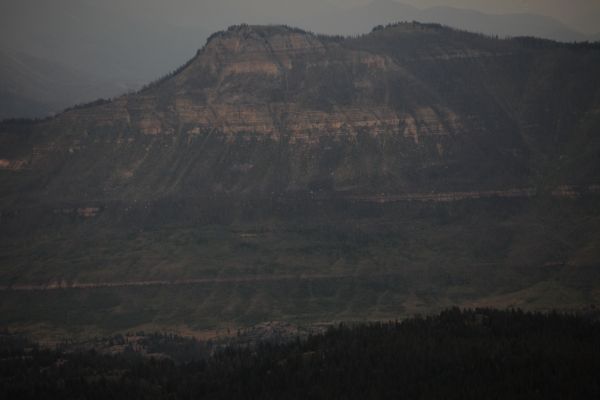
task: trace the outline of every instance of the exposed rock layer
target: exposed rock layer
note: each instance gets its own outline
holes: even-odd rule
[[[56,118],[32,124],[2,124],[0,168],[8,182],[4,203],[29,194],[34,199],[42,190],[49,199],[132,199],[136,197],[192,196],[207,192],[264,195],[274,192],[333,191],[358,194],[439,191],[505,190],[514,187],[598,183],[598,128],[600,51],[594,46],[569,46],[540,41],[498,40],[429,25],[399,24],[358,38],[346,39],[319,36],[286,27],[236,26],[212,36],[193,59],[174,74],[138,93],[64,112]]]

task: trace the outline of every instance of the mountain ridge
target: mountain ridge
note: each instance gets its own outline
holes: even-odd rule
[[[450,99],[441,100],[430,84],[409,69],[414,62],[436,63],[457,60],[512,58],[533,51],[516,39],[503,41],[454,30],[433,24],[401,23],[354,39],[322,36],[283,26],[260,27],[240,24],[212,36],[194,58],[167,78],[136,94],[122,96],[106,103],[67,111],[47,123],[74,122],[87,130],[122,129],[120,136],[138,132],[145,136],[172,136],[184,130],[189,137],[216,130],[232,141],[236,135],[260,133],[262,137],[277,141],[285,137],[292,142],[315,143],[325,137],[354,137],[364,130],[401,136],[419,146],[420,134],[445,141],[461,130],[470,129],[468,120]],[[368,48],[366,42],[379,40],[406,44],[403,52],[392,54]],[[492,140],[524,140],[515,135],[512,117],[506,114],[506,133]],[[432,44],[414,48],[413,41],[419,38],[429,40]],[[559,44],[538,42],[550,51]],[[392,93],[386,86],[391,78],[397,86]],[[338,74],[336,69],[346,66],[354,70]],[[476,45],[463,46],[465,38]],[[298,71],[294,62],[304,68]],[[401,112],[397,107],[409,109]],[[438,47],[437,40],[445,47]]]
[[[115,85],[84,73],[70,69],[59,64],[42,59],[37,58],[27,54],[0,50],[0,82],[2,82],[2,90],[0,94],[0,100],[3,105],[0,114],[0,120],[7,118],[45,117],[61,111],[73,104],[92,101],[98,96],[108,97],[120,94],[128,90],[124,85]]]
[[[547,17],[522,14],[516,16],[483,14],[461,9],[419,9],[394,2],[380,3],[384,6],[355,7],[348,10],[313,2],[304,8],[288,3],[284,8],[295,12],[282,14],[281,4],[269,8],[274,15],[256,14],[251,7],[239,8],[231,4],[204,4],[200,7],[187,3],[166,9],[158,2],[148,5],[147,9],[135,11],[135,4],[119,4],[108,2],[101,4],[65,1],[51,4],[37,4],[39,0],[30,0],[2,9],[5,15],[11,16],[0,29],[3,33],[0,48],[25,52],[53,62],[66,65],[69,69],[82,71],[86,76],[99,77],[116,88],[109,92],[95,86],[94,77],[83,83],[90,86],[91,97],[100,97],[137,87],[181,63],[198,48],[196,40],[206,38],[209,32],[229,24],[247,19],[254,24],[281,21],[291,25],[304,26],[314,31],[332,34],[364,34],[373,26],[399,20],[415,20],[425,22],[437,22],[467,30],[502,36],[540,36],[567,41],[595,40],[593,36],[582,35]],[[37,103],[19,100],[24,112],[8,112],[4,117],[42,116],[46,115]],[[90,97],[71,96],[66,103],[51,107],[51,113],[59,112],[65,105],[73,105]],[[22,31],[19,21],[29,21],[27,31]],[[176,13],[179,6],[188,11],[183,16]],[[70,91],[69,85],[64,85],[60,91]],[[107,25],[97,21],[109,21]]]
[[[502,39],[450,29],[437,24],[397,23],[357,37],[330,37],[286,27],[239,25],[212,36],[194,58],[173,73],[138,92],[76,108],[39,122],[7,121],[0,124],[0,310],[8,326],[75,333],[113,332],[127,329],[192,330],[245,326],[268,320],[305,322],[389,318],[433,311],[452,305],[514,305],[530,309],[573,309],[598,302],[600,223],[598,204],[600,137],[600,47],[590,44],[565,44],[532,38]]]
[[[365,33],[369,27],[379,24],[387,24],[399,20],[414,20],[424,23],[439,23],[459,29],[483,33],[494,36],[508,37],[523,36],[537,36],[555,40],[568,42],[589,40],[590,36],[583,34],[551,17],[535,14],[522,13],[502,14],[492,14],[468,8],[461,8],[445,6],[434,6],[427,8],[420,8],[404,3],[391,0],[377,0],[363,6],[359,6],[345,10],[337,15],[321,16],[322,23],[317,16],[314,22],[307,22],[314,30],[330,34],[343,33]],[[347,25],[352,26],[353,32],[348,30]]]

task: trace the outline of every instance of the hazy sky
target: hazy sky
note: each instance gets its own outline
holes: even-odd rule
[[[128,13],[135,12],[142,16],[159,17],[184,25],[194,24],[200,22],[206,24],[212,22],[216,25],[235,23],[245,19],[256,19],[260,17],[266,20],[295,19],[321,12],[329,12],[337,7],[346,8],[369,3],[372,0],[194,0],[0,0],[0,23],[20,18],[18,10],[23,8],[25,4],[51,4],[56,10],[66,13],[77,3],[85,3],[115,11],[121,10]],[[584,33],[600,33],[600,0],[404,0],[400,2],[423,8],[434,6],[452,6],[494,13],[533,13],[552,17]],[[28,21],[17,21],[23,25]]]
[[[222,0],[218,1],[206,0],[103,0],[102,3],[115,3],[122,6],[145,7],[155,7],[166,14],[177,15],[184,20],[193,19],[195,13],[189,14],[189,10],[200,10],[205,9],[207,13],[219,18],[226,18],[220,13],[228,11],[237,16],[261,14],[271,16],[314,14],[320,10],[326,11],[331,6],[346,8],[370,3],[372,0],[271,0]],[[434,6],[447,6],[465,8],[486,12],[497,13],[531,13],[549,16],[557,19],[585,33],[600,33],[600,0],[403,0],[398,2],[423,8]]]

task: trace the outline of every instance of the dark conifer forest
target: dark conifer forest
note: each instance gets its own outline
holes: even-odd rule
[[[563,399],[571,398],[592,399],[600,397],[600,325],[597,314],[573,315],[554,313],[530,313],[517,310],[501,311],[487,309],[463,310],[455,308],[430,317],[414,317],[403,321],[334,326],[324,333],[290,340],[286,343],[267,341],[226,346],[213,351],[209,357],[199,350],[205,348],[195,340],[157,335],[148,336],[150,344],[167,352],[160,357],[146,357],[130,349],[119,354],[102,354],[96,351],[70,351],[44,349],[14,335],[3,335],[0,362],[0,398],[9,399],[280,399]],[[197,359],[179,362],[182,347]]]

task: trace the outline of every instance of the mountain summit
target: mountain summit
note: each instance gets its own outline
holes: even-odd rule
[[[5,123],[1,140],[10,142],[29,137],[27,146],[4,145],[2,157],[8,165],[21,164],[52,181],[87,181],[81,174],[94,174],[94,187],[46,185],[43,190],[50,196],[78,198],[83,191],[94,199],[118,198],[147,189],[153,198],[167,189],[172,196],[191,190],[261,192],[304,190],[327,181],[328,190],[351,190],[358,193],[446,190],[524,186],[539,182],[552,165],[565,165],[558,177],[552,172],[554,185],[593,178],[598,166],[589,162],[572,163],[577,143],[589,141],[597,104],[597,47],[571,46],[533,40],[498,40],[434,25],[401,22],[356,38],[320,36],[284,26],[235,26],[211,36],[204,48],[185,66],[137,94],[123,96],[111,101],[69,110],[55,118],[25,127]],[[233,149],[217,161],[213,147],[207,154],[207,144]],[[102,153],[109,150],[124,154],[108,166]],[[145,181],[157,175],[166,175],[160,187],[153,187]],[[14,189],[26,184],[30,195],[42,189],[22,179]],[[186,165],[177,176],[168,173],[175,163]],[[52,166],[67,163],[58,176]],[[565,126],[580,126],[576,131],[567,131]],[[190,168],[201,160],[202,168]]]
[[[503,40],[451,29],[435,24],[402,23],[375,27],[371,33],[352,38],[317,35],[290,27],[238,25],[213,35],[189,63],[137,93],[77,107],[42,121],[6,121],[0,125],[0,206],[2,229],[1,311],[19,326],[43,322],[59,327],[60,317],[46,314],[40,305],[68,301],[58,293],[17,315],[13,312],[28,290],[71,288],[65,296],[81,306],[81,325],[97,324],[84,318],[88,308],[108,307],[103,327],[133,328],[150,320],[162,327],[186,326],[198,329],[229,323],[242,324],[280,318],[305,318],[311,321],[341,318],[376,318],[436,309],[445,305],[526,305],[531,308],[575,306],[596,301],[599,228],[597,196],[600,191],[600,48],[593,44],[570,45],[530,38]]]

